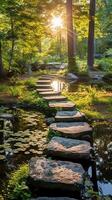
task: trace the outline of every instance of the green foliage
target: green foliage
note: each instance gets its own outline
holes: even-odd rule
[[[29,168],[28,165],[24,164],[25,165],[20,166],[20,168],[16,171],[12,173],[8,184],[8,199],[11,200],[29,200],[31,196],[28,186],[26,184],[26,180],[28,176],[29,172]]]
[[[107,118],[111,118],[112,104],[112,102],[110,92],[107,91],[103,88],[105,87],[100,88],[93,86],[92,86],[89,84],[79,84],[78,87],[76,87],[74,92],[67,92],[65,89],[63,92],[64,95],[66,96],[72,101],[76,104],[77,108],[87,115],[88,117],[93,118],[103,118],[101,119]]]
[[[112,58],[103,58],[100,60],[96,61],[98,69],[99,69],[106,72],[112,72]]]
[[[23,95],[25,90],[24,86],[10,86],[9,89],[9,94],[11,94],[11,96],[15,97],[19,97]]]

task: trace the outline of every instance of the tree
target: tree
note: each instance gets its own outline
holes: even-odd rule
[[[67,32],[68,48],[68,68],[69,72],[77,71],[76,61],[75,56],[75,36],[73,26],[73,12],[72,7],[73,9],[72,4],[72,0],[67,0],[66,6],[67,8]]]
[[[88,70],[93,70],[94,68],[94,34],[95,30],[94,32],[95,28],[95,5],[96,1],[94,0],[90,0],[90,4],[89,19],[89,27],[88,42]]]

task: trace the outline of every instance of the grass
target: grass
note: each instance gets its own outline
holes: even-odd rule
[[[25,200],[29,200],[31,196],[28,186],[26,184],[27,178],[29,174],[29,168],[27,164],[23,164],[25,165],[20,166],[18,170],[12,173],[8,184],[8,199],[11,200],[18,200],[20,199]]]
[[[73,92],[68,92],[67,93],[66,88],[63,92],[64,95],[70,100],[76,104],[77,108],[86,114],[89,118],[104,119],[111,118],[112,116],[112,93],[108,91],[107,91],[103,88],[99,88],[96,86],[91,86],[89,83],[88,86],[85,82],[85,84],[79,84],[75,91]]]

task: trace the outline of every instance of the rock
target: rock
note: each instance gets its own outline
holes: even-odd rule
[[[92,134],[92,129],[88,123],[84,122],[67,122],[69,123],[65,122],[56,122],[58,123],[54,123],[49,126],[49,128],[51,131],[60,133],[61,136],[72,138],[78,138],[84,135],[91,134]]]
[[[72,111],[58,111],[55,117],[56,121],[59,122],[70,122],[77,121],[75,122],[80,121],[84,121],[85,119],[85,115],[82,113],[76,110]]]
[[[49,118],[46,118],[46,122],[48,126],[53,123],[55,122],[55,118],[53,117]]]
[[[30,199],[33,200],[75,200],[77,199],[66,197],[39,197],[35,199]]]
[[[66,79],[71,80],[77,80],[78,78],[75,74],[71,73],[68,73],[66,77]]]
[[[45,80],[47,79],[44,80],[43,78],[42,80],[38,80],[37,83],[38,84],[44,84],[42,85],[46,84],[50,84],[51,82],[51,80]]]
[[[60,93],[62,92],[58,92],[50,91],[52,92],[48,91],[50,92],[39,92],[40,95],[45,96],[54,96],[62,94]]]
[[[36,89],[37,92],[53,92],[53,91],[52,87],[51,89],[41,88],[40,89]]]
[[[71,101],[64,101],[66,102],[62,101],[64,102],[53,102],[55,103],[51,102],[49,103],[49,107],[52,108],[54,108],[64,110],[74,110],[75,106]]]
[[[83,187],[83,177],[85,172],[83,168],[80,164],[64,161],[59,161],[49,160],[45,158],[35,158],[37,157],[30,159],[30,169],[29,174],[30,172],[29,179],[29,183],[34,190],[37,189],[42,188],[51,189],[55,189],[64,191],[65,190],[73,192],[77,191],[80,192]]]
[[[60,158],[64,158],[68,160],[69,158],[69,160],[84,159],[89,159],[90,155],[90,153],[91,147],[89,142],[81,140],[70,139],[61,137],[53,137],[49,143],[47,149],[47,154],[50,156],[52,156]]]
[[[50,101],[63,101],[67,99],[67,98],[63,96],[57,96],[59,95],[55,96],[43,97],[45,100]]]
[[[38,83],[37,88],[39,89],[43,88],[41,89],[52,89],[51,85],[49,84],[50,85],[45,84],[41,84],[40,86]]]

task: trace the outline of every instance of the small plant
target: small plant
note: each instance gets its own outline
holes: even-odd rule
[[[36,85],[37,79],[38,78],[34,79],[36,78],[29,78],[29,79],[25,81],[25,85],[27,85],[29,87],[34,87]]]
[[[9,94],[10,94],[14,97],[18,97],[22,95],[24,92],[24,87],[22,86],[11,86],[9,89]]]
[[[31,196],[28,186],[26,184],[26,180],[28,176],[29,172],[29,168],[27,164],[25,164],[21,166],[20,167],[18,170],[11,174],[11,177],[8,184],[8,199],[11,200],[29,200]]]

